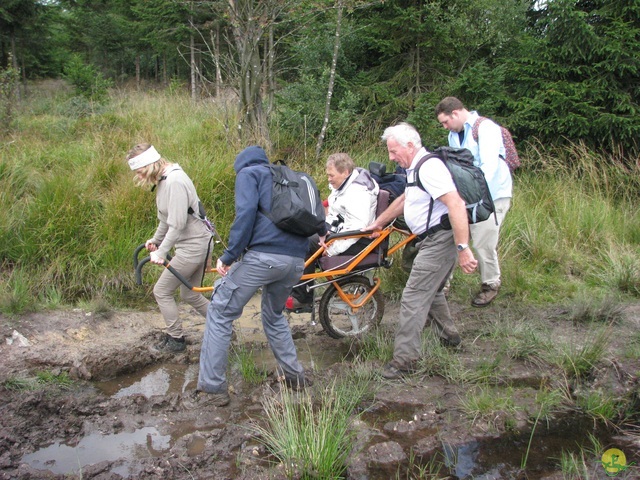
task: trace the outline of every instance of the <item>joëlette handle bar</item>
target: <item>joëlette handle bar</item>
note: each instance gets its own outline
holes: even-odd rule
[[[416,236],[408,231],[397,228],[391,224],[376,233],[379,235],[373,239],[359,254],[353,256],[353,260],[346,267],[335,270],[310,273],[304,274],[301,278],[303,281],[315,278],[329,278],[350,273],[367,255],[371,253],[386,239],[394,232],[398,232],[404,236],[403,240],[389,247],[386,255],[389,256],[413,240]],[[340,232],[336,234],[331,234],[325,243],[328,247],[334,241],[343,238],[366,238],[371,236],[375,232],[368,230],[353,230]],[[325,248],[321,246],[311,257],[306,260],[305,267],[309,266],[322,256]]]
[[[166,260],[163,261],[163,266],[167,269],[184,285],[189,289],[196,292],[208,292],[213,290],[213,287],[195,287],[191,285],[191,283],[169,264],[172,258],[170,255],[167,255]],[[136,284],[142,285],[142,269],[144,265],[150,261],[150,255],[138,261],[139,252],[145,249],[145,243],[137,247],[134,252],[133,259],[135,272]]]

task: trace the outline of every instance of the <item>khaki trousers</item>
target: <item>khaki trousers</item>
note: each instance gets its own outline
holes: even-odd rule
[[[201,316],[206,317],[209,300],[200,293],[192,291],[185,286],[168,270],[164,270],[154,287],[153,292],[156,300],[166,324],[166,333],[173,337],[178,338],[183,336],[182,322],[179,318],[178,307],[175,297],[175,293],[176,289],[180,288],[180,295],[181,299],[194,307]],[[188,263],[180,254],[180,252],[176,252],[170,263],[173,268],[175,269],[194,286],[200,285],[204,264],[204,257],[195,264],[190,258]]]
[[[497,250],[499,239],[499,231],[506,214],[510,207],[511,198],[502,198],[494,201],[498,226],[493,215],[487,220],[476,224],[470,225],[470,230],[472,245],[478,264],[482,283],[496,288],[500,286],[501,282],[501,275]]]
[[[427,320],[438,334],[444,338],[449,338],[451,334],[458,333],[451,316],[446,298],[443,292],[443,288],[457,261],[457,251],[453,239],[453,232],[449,230],[441,230],[417,244],[419,250],[414,262],[410,275],[402,295],[399,323],[396,332],[394,348],[394,361],[400,365],[407,365],[419,359],[421,355],[422,337],[422,332]]]

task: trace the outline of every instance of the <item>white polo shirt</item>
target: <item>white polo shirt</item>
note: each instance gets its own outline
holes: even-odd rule
[[[450,173],[442,161],[437,158],[431,158],[422,164],[419,171],[420,180],[426,191],[417,186],[406,187],[405,193],[404,214],[405,220],[413,234],[423,234],[427,229],[439,224],[442,216],[448,213],[447,206],[437,199],[445,194],[457,190]],[[409,184],[415,181],[415,167],[420,160],[429,153],[425,148],[421,148],[416,155],[407,171],[407,183]],[[426,225],[428,217],[431,197],[435,200],[429,226]]]

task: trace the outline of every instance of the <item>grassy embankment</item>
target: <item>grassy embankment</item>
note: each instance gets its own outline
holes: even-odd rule
[[[229,126],[235,125],[228,106],[205,101],[194,106],[186,96],[166,94],[119,93],[87,115],[87,105],[63,95],[35,95],[22,106],[13,134],[0,144],[0,263],[3,273],[0,283],[0,310],[9,314],[79,302],[106,302],[115,307],[151,299],[148,290],[135,287],[131,267],[132,250],[151,235],[156,225],[153,193],[135,187],[123,157],[134,142],[151,141],[167,159],[180,163],[191,177],[225,240],[233,215],[233,158],[243,146]],[[524,168],[516,173],[513,204],[503,228],[501,247],[503,278],[503,301],[528,302],[569,302],[578,305],[640,296],[640,219],[635,201],[640,181],[638,168],[627,168],[616,156],[603,157],[576,146],[553,151],[531,148],[522,152]],[[288,153],[294,164],[313,173],[325,195],[327,190],[322,163],[306,159],[299,142],[279,139],[274,133],[275,145]],[[385,161],[385,147],[374,139],[345,148],[364,167],[371,160]],[[466,301],[477,289],[478,278],[455,273],[454,298]],[[385,273],[387,294],[398,296],[405,278],[399,267]],[[154,270],[147,268],[147,284],[153,283]]]
[[[191,176],[225,240],[233,215],[233,159],[242,146],[224,125],[232,125],[223,106],[207,103],[192,105],[186,97],[158,94],[120,94],[90,116],[78,114],[81,103],[52,97],[35,98],[24,107],[12,137],[4,140],[0,147],[0,311],[9,315],[81,301],[93,308],[153,301],[148,288],[135,287],[130,260],[133,249],[152,234],[155,224],[153,193],[135,187],[123,157],[133,143],[150,140],[169,160],[179,162]],[[503,316],[480,326],[479,336],[497,345],[490,359],[471,363],[440,345],[428,329],[423,337],[424,355],[418,368],[422,376],[438,376],[462,388],[457,407],[474,424],[477,420],[498,418],[497,412],[506,412],[503,428],[514,428],[517,396],[512,387],[500,387],[498,366],[512,361],[547,365],[560,380],[551,388],[539,389],[531,412],[532,438],[539,421],[568,406],[583,411],[598,421],[619,423],[635,414],[633,397],[618,398],[590,386],[589,376],[604,357],[621,304],[640,296],[640,218],[637,212],[638,167],[628,168],[615,156],[598,156],[578,146],[551,151],[532,147],[522,154],[525,167],[516,174],[513,205],[503,229],[501,248],[504,289],[498,302],[515,306],[561,304],[571,307],[570,322],[585,324],[580,346],[571,339],[552,338],[535,323],[519,314]],[[304,472],[322,472],[327,476],[342,475],[353,429],[348,425],[355,405],[368,399],[378,383],[375,365],[391,359],[392,335],[381,330],[359,343],[347,377],[313,388],[320,391],[320,407],[308,395],[298,399],[288,396],[265,405],[266,426],[256,426],[256,434],[284,464]],[[563,453],[562,468],[568,478],[585,477],[588,459],[600,457],[589,451]],[[361,165],[385,158],[384,146],[372,139],[367,147],[353,146],[346,148]],[[478,286],[477,276],[465,276],[457,272],[453,284],[453,300],[466,302]],[[239,347],[235,354],[247,383],[263,381],[248,352]],[[397,297],[406,276],[397,266],[384,273],[386,294]],[[304,163],[304,151],[293,150],[292,159],[314,175],[326,194],[322,164]],[[434,478],[445,464],[437,461],[422,466],[409,460],[415,478]],[[639,340],[635,335],[621,354],[637,360]],[[159,270],[147,268],[147,286]],[[522,470],[527,466],[527,455],[522,459]]]

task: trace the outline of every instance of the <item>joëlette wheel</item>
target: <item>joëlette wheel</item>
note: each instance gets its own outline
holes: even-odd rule
[[[336,286],[332,284],[328,286],[321,299],[319,307],[319,319],[326,333],[333,338],[342,338],[348,336],[357,336],[373,329],[380,323],[384,313],[384,297],[378,289],[369,300],[355,312],[340,296]],[[368,279],[364,277],[353,277],[338,282],[340,286],[352,303],[358,304],[372,289]]]

